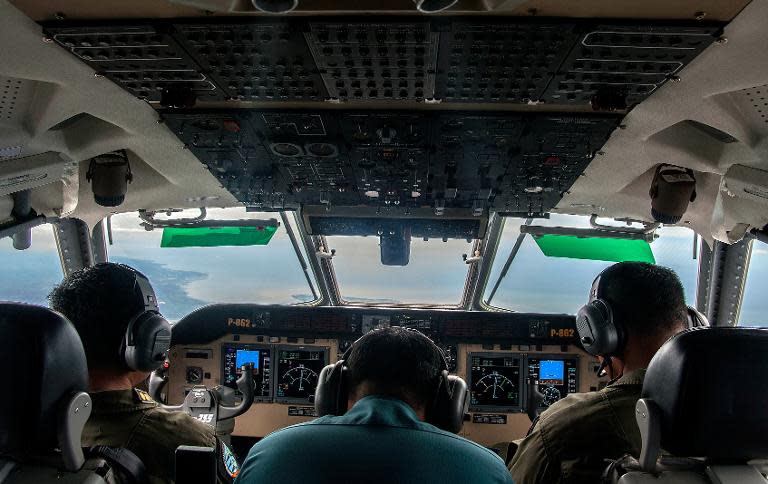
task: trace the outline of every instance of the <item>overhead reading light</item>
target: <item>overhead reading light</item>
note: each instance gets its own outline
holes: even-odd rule
[[[125,199],[128,184],[133,181],[133,177],[127,156],[123,150],[115,152],[108,153],[94,157],[90,162],[86,177],[91,184],[95,203],[101,206],[114,207],[121,205]]]
[[[273,14],[280,14],[289,13],[298,7],[298,0],[251,0],[255,8],[263,12]]]
[[[687,210],[689,204],[696,199],[696,182],[693,170],[668,164],[662,164],[656,170],[649,193],[651,200],[651,214],[655,221],[666,224],[674,224],[679,222]]]
[[[458,0],[413,0],[415,4],[418,11],[424,13],[430,14],[439,12],[447,9],[451,7],[456,4]]]

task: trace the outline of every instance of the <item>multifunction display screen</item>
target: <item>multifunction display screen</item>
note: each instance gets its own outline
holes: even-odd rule
[[[328,362],[327,348],[317,348],[301,347],[303,348],[278,349],[277,371],[278,377],[276,381],[276,398],[285,400],[308,401],[310,396],[314,395],[320,372]]]
[[[249,363],[253,364],[252,376],[256,384],[255,389],[255,398],[260,399],[269,398],[271,394],[271,349],[267,347],[261,347],[253,345],[224,345],[222,349],[223,359],[223,368],[222,383],[226,386],[237,389],[236,381],[242,375],[242,365]]]
[[[521,407],[522,398],[521,393],[521,368],[522,358],[518,355],[469,353],[469,382],[471,395],[470,403],[471,407],[504,408],[517,408]]]
[[[565,396],[570,393],[574,393],[578,391],[578,359],[575,357],[557,357],[545,355],[538,357],[528,357],[528,375],[531,380],[537,382],[539,392],[544,396],[541,407],[548,407]]]

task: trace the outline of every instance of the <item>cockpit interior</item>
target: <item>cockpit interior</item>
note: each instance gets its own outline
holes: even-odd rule
[[[214,427],[242,463],[252,445],[274,432],[316,418],[315,391],[323,368],[340,360],[357,339],[375,329],[399,327],[419,330],[443,350],[449,373],[465,380],[468,394],[460,435],[484,447],[524,438],[543,411],[569,395],[601,391],[611,381],[580,337],[576,314],[589,297],[595,275],[615,262],[641,261],[672,268],[682,281],[693,327],[759,327],[768,325],[768,28],[768,1],[429,0],[354,1],[293,0],[0,1],[0,300],[48,307],[51,289],[75,271],[109,261],[136,267],[153,283],[158,311],[172,324],[169,348],[161,366],[140,387],[156,402]],[[4,483],[3,444],[0,437],[0,483]],[[768,398],[767,385],[757,382],[759,399]]]

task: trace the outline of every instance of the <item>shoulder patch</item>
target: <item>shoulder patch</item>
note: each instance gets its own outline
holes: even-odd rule
[[[155,403],[152,397],[146,392],[137,388],[134,388],[134,394],[135,400],[139,403]]]
[[[220,447],[220,452],[222,463],[223,469],[226,473],[231,479],[235,479],[238,475],[240,471],[239,464],[233,452],[229,448],[223,441],[219,441]]]

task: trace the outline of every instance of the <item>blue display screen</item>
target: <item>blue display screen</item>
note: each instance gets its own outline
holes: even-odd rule
[[[551,380],[564,381],[564,374],[565,362],[561,360],[540,360],[539,376],[539,380]]]
[[[256,350],[236,350],[236,368],[241,368],[245,364],[249,363],[253,363],[254,370],[259,368],[260,351]]]

